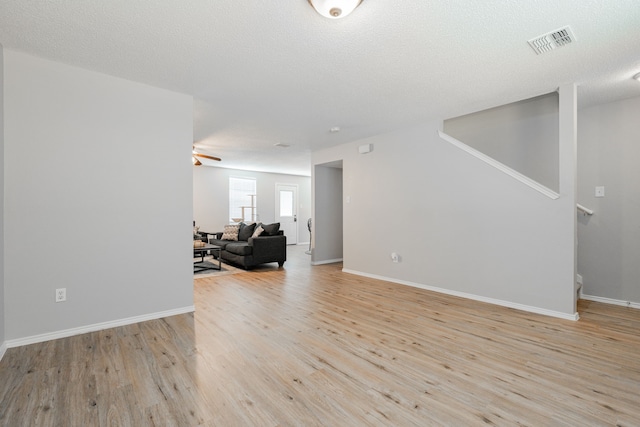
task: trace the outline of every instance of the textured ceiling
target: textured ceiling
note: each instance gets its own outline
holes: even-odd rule
[[[98,1],[44,0],[0,0],[0,43],[6,48],[192,95],[194,99],[194,138],[202,152],[223,157],[220,166],[308,175],[310,151],[432,120],[455,116],[553,91],[563,82],[579,83],[579,103],[581,107],[640,95],[640,85],[630,77],[640,71],[640,2],[636,0],[584,0],[476,1],[365,0],[349,17],[333,21],[319,16],[305,0],[271,1],[207,0],[120,0]],[[526,41],[568,24],[578,40],[568,46],[537,56]],[[335,125],[342,129],[337,134],[329,131]],[[289,148],[274,147],[275,143],[288,144]]]

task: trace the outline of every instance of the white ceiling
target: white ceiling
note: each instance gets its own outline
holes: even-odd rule
[[[202,152],[224,158],[217,166],[310,175],[309,152],[430,120],[447,118],[553,91],[562,83],[578,82],[580,107],[640,95],[640,85],[630,77],[640,71],[640,2],[636,0],[539,0],[521,1],[433,0],[365,0],[349,17],[333,21],[319,16],[305,0],[255,1],[223,0],[85,0],[0,0],[0,42],[5,48],[26,52],[37,56],[192,95],[194,99],[194,139]],[[576,42],[542,55],[535,55],[526,40],[567,25],[572,28]],[[289,148],[274,147],[275,143],[290,144]],[[341,132],[329,132],[337,125]]]

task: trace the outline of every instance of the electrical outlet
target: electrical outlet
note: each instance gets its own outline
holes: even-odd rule
[[[391,259],[393,263],[398,263],[399,261],[399,256],[398,254],[394,252],[395,253],[391,253]]]
[[[60,289],[56,289],[55,298],[55,302],[62,302],[66,301],[66,288],[58,288]]]

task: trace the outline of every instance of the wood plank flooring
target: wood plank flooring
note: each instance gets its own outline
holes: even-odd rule
[[[575,323],[342,273],[340,264],[310,267],[303,247],[292,247],[283,271],[271,266],[251,272],[195,280],[196,315],[182,315],[8,350],[0,365],[0,426],[429,426],[518,425],[541,426],[640,426],[640,310],[580,301],[581,320]]]

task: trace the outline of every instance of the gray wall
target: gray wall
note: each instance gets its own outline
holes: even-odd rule
[[[558,94],[554,92],[549,94],[444,121],[444,132],[464,143],[557,192],[559,184],[558,153]]]
[[[4,245],[5,247],[4,231],[4,144],[4,60],[3,62],[4,54],[2,45],[0,45],[0,213],[1,217],[0,222],[0,358],[2,357],[5,340],[5,318],[4,275],[5,271],[4,264]]]
[[[579,111],[578,177],[579,181],[578,202],[595,211],[592,217],[578,215],[578,273],[583,276],[583,293],[594,296],[640,303],[640,205],[640,121],[638,115],[640,111],[640,96]],[[605,197],[597,199],[594,195],[595,186],[605,186]]]
[[[340,164],[340,168],[326,165],[315,165],[313,182],[314,190],[313,240],[312,263],[317,264],[343,259],[343,171]]]
[[[344,270],[434,288],[522,306],[532,310],[572,318],[575,314],[575,178],[575,154],[571,159],[571,151],[575,149],[575,136],[567,136],[575,126],[575,89],[570,87],[560,115],[566,123],[563,129],[563,186],[559,200],[552,200],[439,138],[437,132],[442,123],[436,122],[312,153],[312,165],[318,165],[343,159],[344,198],[352,201],[344,206]],[[367,155],[358,155],[358,145],[371,142],[375,149]],[[391,263],[390,252],[398,252],[401,263]]]
[[[192,183],[190,153],[192,141],[193,99],[188,96],[33,57],[5,49],[4,65],[5,147],[5,262],[6,340],[21,340],[136,317],[171,311],[188,310],[193,307],[193,287],[191,257]],[[55,288],[67,288],[67,302],[54,303]]]
[[[194,219],[202,231],[213,232],[222,231],[224,225],[229,223],[229,177],[255,178],[257,182],[257,194],[256,201],[258,217],[258,221],[270,223],[275,221],[275,193],[276,183],[283,184],[296,184],[298,188],[298,244],[309,243],[309,233],[307,229],[307,220],[311,215],[311,177],[237,170],[217,167],[199,166],[201,167],[193,167],[193,205]],[[287,243],[292,243],[289,238]]]

